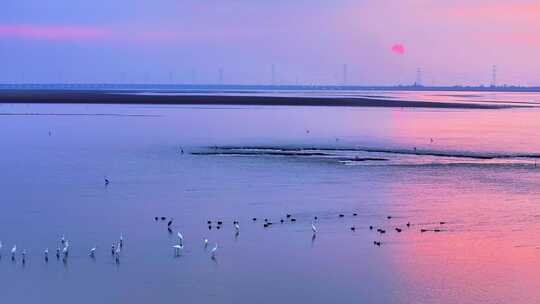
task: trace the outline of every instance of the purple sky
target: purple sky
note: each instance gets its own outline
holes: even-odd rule
[[[277,83],[332,84],[341,83],[342,64],[348,63],[349,84],[371,85],[376,84],[409,84],[415,81],[417,67],[423,70],[423,82],[428,85],[467,84],[490,84],[492,66],[496,63],[498,70],[498,83],[540,85],[540,62],[537,58],[540,51],[540,5],[537,1],[513,0],[436,0],[271,0],[41,0],[2,0],[0,12],[0,82],[165,82],[191,83],[195,74],[196,83],[217,83],[218,69],[224,68],[224,83],[255,84],[269,84],[271,79],[271,65],[275,63]]]

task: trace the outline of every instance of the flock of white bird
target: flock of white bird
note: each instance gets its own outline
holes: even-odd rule
[[[68,259],[70,250],[70,242],[62,234],[59,244],[56,249],[56,257],[58,260],[62,259],[66,263]],[[124,238],[121,233],[119,240],[111,245],[111,255],[115,258],[116,263],[120,263],[120,256],[124,243]],[[175,256],[180,256],[184,249],[184,238],[181,232],[178,231],[176,235],[178,243],[172,246]],[[211,258],[215,260],[219,244],[215,243],[214,244],[210,251]],[[11,260],[15,262],[18,249],[16,244],[12,246],[11,253]],[[95,258],[97,250],[97,245],[89,249],[88,257]],[[24,248],[21,252],[21,259],[23,264],[26,263],[27,252]],[[47,263],[49,259],[49,249],[45,248],[43,252],[43,258]],[[240,225],[235,220],[234,227],[237,236],[240,231]],[[312,222],[311,227],[314,236],[318,232],[314,222]],[[209,245],[209,239],[203,239],[203,243],[205,250]],[[2,256],[3,250],[3,244],[0,240],[0,257]]]

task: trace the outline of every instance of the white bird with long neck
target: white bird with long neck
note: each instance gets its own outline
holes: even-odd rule
[[[209,240],[208,242],[208,239],[204,238],[203,242],[204,240],[204,247],[207,248]]]
[[[316,234],[317,233],[317,229],[314,224],[314,222],[312,222],[311,227],[313,234]]]
[[[183,239],[184,241],[183,235],[179,232],[177,232],[177,236],[179,240],[179,244],[183,244]]]
[[[91,247],[89,254],[89,256],[93,258],[95,257],[95,253],[97,249],[97,246],[96,246],[92,248]]]
[[[123,236],[121,233],[119,241],[119,246],[122,247],[123,247]]]
[[[15,255],[17,250],[17,246],[15,245],[14,245],[11,250],[11,252],[12,260],[16,259],[15,258]]]
[[[172,246],[174,248],[175,254],[176,256],[180,255],[181,251],[183,251],[184,247],[182,244],[179,244]]]
[[[211,256],[214,260],[217,251],[218,249],[218,245],[216,242],[215,245],[211,250]]]
[[[237,233],[239,233],[240,229],[240,227],[238,223],[235,223],[234,226]]]

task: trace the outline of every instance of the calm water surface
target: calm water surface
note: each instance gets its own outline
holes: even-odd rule
[[[0,239],[4,245],[0,262],[0,303],[146,303],[151,302],[226,303],[540,303],[540,167],[534,166],[540,147],[540,111],[533,109],[491,110],[428,110],[272,107],[187,107],[91,105],[5,105],[0,105],[1,186]],[[214,151],[213,146],[262,146],[275,148],[292,147],[351,149],[333,154],[384,156],[388,162],[347,163],[324,157],[191,155],[192,152]],[[54,251],[62,234],[71,241],[72,253],[66,264],[53,258],[46,264],[41,254],[45,248]],[[186,247],[181,257],[173,257],[174,236],[167,232],[165,222],[154,222],[154,216],[174,217],[174,230],[184,233]],[[126,242],[118,265],[112,259],[109,246],[123,233]],[[203,247],[203,237],[220,244],[215,262]],[[263,228],[261,218],[277,221],[290,213],[299,220]],[[8,252],[14,244],[28,252],[27,262],[23,265],[19,254],[13,263]],[[464,153],[474,155],[503,155],[504,159],[480,159],[451,156]],[[206,220],[224,220],[223,228],[208,230]],[[312,240],[311,219],[318,215],[318,236]],[[241,233],[235,238],[232,220],[240,220]],[[368,229],[370,225],[387,229],[384,236]],[[88,258],[88,250],[98,245],[96,260]],[[358,152],[358,147],[388,152]],[[106,187],[102,181],[105,176],[113,181]],[[450,157],[433,156],[442,151]],[[382,241],[382,247],[373,246],[374,241]],[[422,233],[420,229],[442,229]],[[180,146],[187,152],[179,155]]]

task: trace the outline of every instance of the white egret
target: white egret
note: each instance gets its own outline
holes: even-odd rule
[[[119,246],[122,247],[123,247],[123,236],[121,233],[120,237]]]
[[[235,223],[234,226],[236,230],[237,234],[239,232],[240,228],[240,227],[238,223]]]
[[[180,244],[183,244],[183,239],[184,241],[183,235],[179,232],[177,232],[177,236],[179,240]]]
[[[208,242],[208,239],[205,238],[204,241],[204,247],[207,248],[208,244],[209,240]]]
[[[173,247],[175,251],[175,255],[178,255],[176,256],[180,255],[180,253],[184,248],[185,247],[181,244],[176,244],[178,245],[171,246]]]
[[[314,224],[313,222],[311,226],[311,227],[313,234],[316,234],[317,233],[317,229]]]
[[[15,245],[14,245],[11,250],[12,260],[16,259],[15,258],[15,255],[17,250],[17,246]]]
[[[49,251],[47,247],[44,251],[44,257],[45,261],[48,261],[48,257]]]
[[[96,245],[95,247],[91,248],[89,254],[89,256],[93,258],[94,256],[95,258],[95,254],[97,247]]]
[[[212,258],[215,258],[216,253],[218,249],[218,245],[216,242],[215,245],[211,250],[211,254]]]

